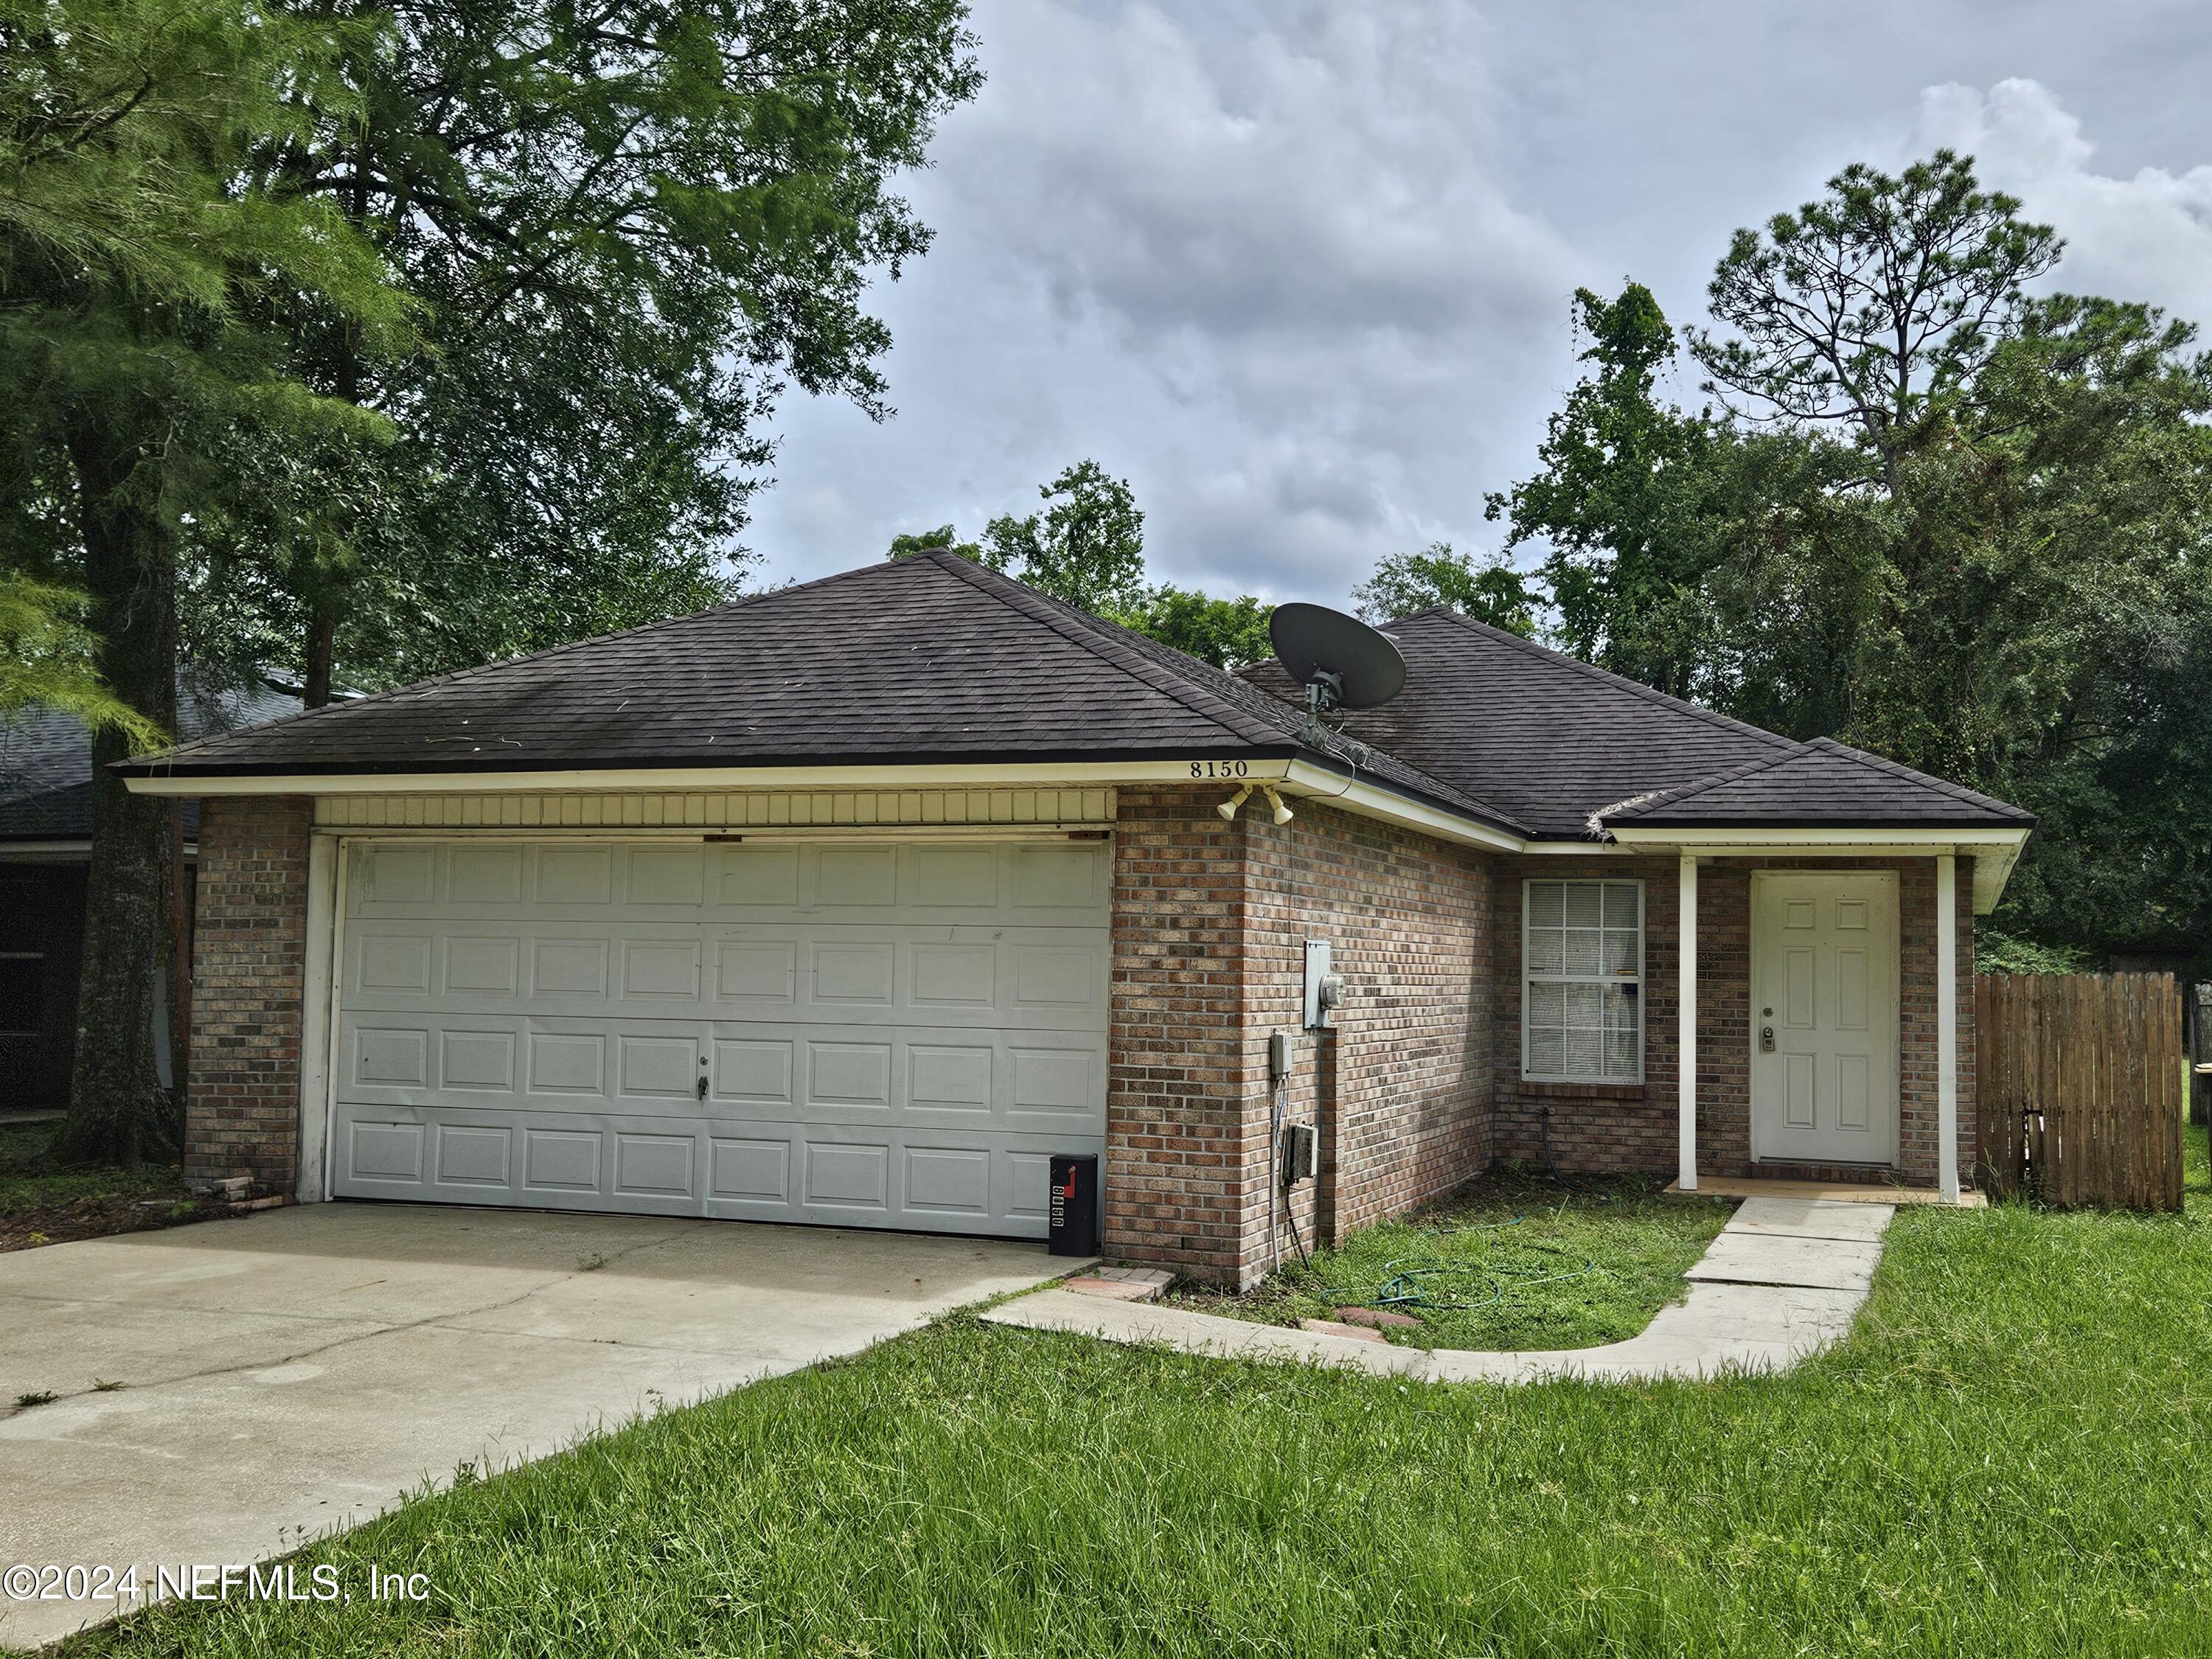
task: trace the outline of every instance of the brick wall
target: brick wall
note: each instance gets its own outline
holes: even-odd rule
[[[311,801],[301,797],[210,798],[203,803],[199,825],[190,1079],[186,1103],[186,1179],[199,1182],[242,1175],[289,1192],[295,1180]]]
[[[1679,1001],[1678,860],[1596,856],[1497,860],[1494,893],[1497,1030],[1495,1153],[1502,1160],[1536,1162],[1543,1156],[1546,1131],[1557,1166],[1568,1171],[1672,1173],[1678,1166],[1677,1048]],[[1698,1170],[1708,1176],[1849,1176],[1849,1170],[1752,1164],[1750,1148],[1751,962],[1749,944],[1751,872],[1759,869],[1894,870],[1899,875],[1900,973],[1899,1170],[1907,1182],[1932,1185],[1936,1178],[1935,860],[1931,858],[1808,860],[1729,859],[1701,865],[1698,886]],[[1632,1085],[1546,1084],[1521,1079],[1521,884],[1528,878],[1641,879],[1645,890],[1644,1080]],[[1970,1170],[1974,1138],[1972,860],[1959,860],[1959,1138],[1961,1172]]]
[[[1157,1263],[1218,1282],[1249,1283],[1269,1262],[1269,1035],[1293,1031],[1295,1063],[1288,1117],[1316,1122],[1323,1144],[1322,1178],[1294,1189],[1290,1207],[1306,1238],[1331,1237],[1461,1184],[1488,1164],[1488,873],[1480,855],[1305,801],[1291,825],[1276,827],[1257,799],[1231,824],[1216,815],[1224,787],[1194,791],[1121,791],[1116,842],[1112,1054],[1108,1108],[1106,1250],[1117,1258]],[[1349,995],[1337,1033],[1324,1037],[1303,1031],[1304,941],[1330,938]]]
[[[1264,1175],[1255,1181],[1249,1106],[1255,1090],[1243,1019],[1244,842],[1251,830],[1247,817],[1226,825],[1213,811],[1224,794],[1218,787],[1201,793],[1123,789],[1118,798],[1112,933],[1113,970],[1105,1168],[1104,1247],[1109,1256],[1166,1266],[1203,1277],[1236,1278],[1244,1260],[1249,1220],[1255,1199],[1264,1217]],[[1265,1090],[1264,1050],[1257,1089]]]
[[[1498,859],[1494,864],[1496,1095],[1495,1151],[1501,1162],[1540,1163],[1548,1138],[1551,1159],[1562,1170],[1585,1172],[1654,1172],[1674,1170],[1676,1163],[1678,866],[1674,860],[1596,855]],[[1523,883],[1529,878],[1638,880],[1644,889],[1644,1077],[1641,1082],[1592,1084],[1535,1082],[1522,1079],[1522,963]],[[1704,1047],[1706,1004],[1701,1002],[1700,1073],[1706,1072]],[[1718,928],[1701,926],[1701,938],[1721,938]],[[1726,1068],[1715,1065],[1711,1083],[1722,1085]],[[1706,896],[1700,894],[1701,924],[1707,917]],[[1701,974],[1709,958],[1700,951]]]
[[[1285,1106],[1289,1120],[1316,1122],[1322,1142],[1321,1179],[1294,1189],[1296,1218],[1306,1238],[1339,1242],[1351,1231],[1453,1189],[1490,1163],[1490,878],[1486,855],[1310,801],[1297,801],[1293,823],[1278,828],[1261,813],[1248,841],[1246,1019],[1265,1082],[1265,1036],[1274,1028],[1292,1032],[1295,1063]],[[1308,938],[1328,939],[1347,994],[1333,1032],[1308,1034],[1303,1028],[1304,945]],[[1258,1247],[1267,1249],[1264,1217]]]

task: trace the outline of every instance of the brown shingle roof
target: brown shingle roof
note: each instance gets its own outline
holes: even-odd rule
[[[2032,823],[2015,808],[1826,740],[1802,744],[1675,699],[1444,610],[1387,625],[1408,661],[1407,690],[1390,704],[1338,719],[1326,752],[1305,743],[1297,689],[1273,662],[1231,676],[941,550],[738,600],[732,604],[198,741],[123,769],[184,776],[405,774],[1305,756],[1515,834],[1550,840],[1590,837],[1593,817],[1626,824],[1804,823],[1933,825]]]

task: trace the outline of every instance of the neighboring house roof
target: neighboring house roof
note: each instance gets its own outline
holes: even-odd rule
[[[0,841],[86,841],[91,834],[91,753],[87,729],[72,714],[42,708],[12,720],[0,720]],[[190,671],[179,671],[177,685],[179,734],[187,740],[260,725],[301,708],[299,697],[260,683],[244,688],[204,685]],[[186,835],[196,831],[196,806],[186,804]]]
[[[121,769],[142,775],[266,777],[1176,759],[1243,755],[1309,758],[1531,840],[1590,839],[1608,825],[1815,824],[2026,827],[2033,820],[2014,808],[1826,740],[1803,744],[1701,708],[1442,609],[1387,625],[1408,661],[1407,689],[1389,705],[1338,716],[1326,751],[1307,743],[1298,689],[1274,662],[1230,675],[940,550],[742,599],[723,606],[190,743]]]

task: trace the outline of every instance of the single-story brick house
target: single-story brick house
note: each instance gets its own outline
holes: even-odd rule
[[[202,797],[189,1173],[252,1176],[299,1195],[575,1208],[1042,1237],[1052,1153],[1100,1152],[1109,1254],[1249,1282],[1284,1244],[1275,1212],[1326,1239],[1443,1192],[1502,1158],[1699,1177],[1892,1178],[1955,1192],[1975,1139],[1970,983],[1973,917],[1993,906],[2032,826],[2016,808],[1831,742],[1800,743],[1742,725],[1441,610],[1389,624],[1410,671],[1401,696],[1315,734],[1279,666],[1226,675],[939,550],[190,744],[125,768],[132,788]],[[1269,1034],[1291,1033],[1286,1115],[1317,1132],[1317,1176],[1273,1193]],[[1306,1024],[1306,942],[1328,942],[1344,994],[1331,1029]]]

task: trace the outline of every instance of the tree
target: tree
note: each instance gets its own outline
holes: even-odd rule
[[[317,389],[390,416],[397,441],[383,449],[337,447],[270,469],[296,488],[252,518],[209,526],[210,591],[252,590],[260,637],[283,640],[315,703],[341,674],[371,684],[470,663],[725,598],[746,500],[771,452],[759,426],[784,385],[850,398],[882,416],[886,329],[862,307],[866,281],[924,252],[929,234],[893,187],[896,174],[924,166],[934,120],[981,83],[960,0],[605,0],[580,10],[566,0],[398,0],[387,47],[349,53],[343,68],[366,115],[264,149],[259,168],[328,203],[378,244],[426,308],[422,349],[392,355],[314,306],[290,316],[301,375]],[[196,619],[218,637],[234,624],[220,616]],[[314,510],[330,498],[349,504],[342,516]]]
[[[1633,286],[1609,307],[1577,296],[1597,367],[1551,423],[1542,472],[1493,504],[1522,535],[1551,541],[1545,572],[1576,650],[1792,737],[1833,736],[2021,803],[2040,823],[1993,925],[2009,954],[2154,950],[2212,959],[2212,362],[2187,328],[2143,306],[2076,296],[2022,297],[2018,285],[2057,257],[2055,240],[1974,185],[1970,164],[1942,155],[1893,181],[1859,167],[1838,176],[1829,203],[1777,222],[1771,246],[1741,234],[1714,282],[1717,313],[1741,332],[1733,347],[1693,337],[1730,410],[1692,415],[1658,399],[1654,375],[1666,356],[1663,319]]]
[[[1003,560],[994,551],[988,551],[976,543],[958,541],[955,526],[949,523],[936,529],[917,533],[895,536],[886,556],[892,559],[907,558],[919,553],[942,549],[995,569],[1003,568]]]
[[[1796,425],[1844,422],[1877,461],[1890,496],[1901,494],[1899,463],[1926,416],[1971,392],[1992,354],[2016,331],[2027,303],[2023,288],[2057,264],[2063,245],[2051,228],[2022,222],[2017,199],[1979,189],[1970,159],[1944,149],[1893,178],[1857,163],[1830,179],[1826,198],[1770,220],[1765,234],[1739,229],[1707,290],[1711,313],[1735,337],[1691,331],[1691,349],[1711,378],[1706,389],[1733,399],[1737,413]]]
[[[1144,516],[1127,481],[1114,479],[1094,460],[1073,465],[1039,491],[1050,506],[1042,513],[991,520],[981,544],[959,541],[955,525],[894,538],[887,556],[895,560],[940,547],[1021,580],[1030,586],[1212,665],[1233,669],[1272,655],[1267,625],[1271,608],[1249,595],[1224,599],[1167,584],[1147,585],[1143,550]]]
[[[1698,669],[1711,654],[1712,629],[1700,586],[1723,555],[1716,529],[1725,519],[1735,434],[1709,417],[1658,401],[1656,382],[1676,356],[1674,331],[1649,289],[1631,281],[1610,303],[1585,288],[1573,296],[1577,335],[1589,342],[1579,356],[1596,368],[1573,388],[1561,410],[1549,417],[1538,474],[1487,500],[1487,516],[1509,522],[1508,550],[1534,541],[1548,545],[1540,578],[1559,615],[1559,635],[1573,653],[1680,696],[1692,696]]]
[[[1268,627],[1273,607],[1250,595],[1220,599],[1202,592],[1162,584],[1145,589],[1130,611],[1115,618],[1138,632],[1215,666],[1230,670],[1267,659],[1274,653]]]
[[[1139,604],[1145,572],[1143,545],[1144,516],[1127,481],[1113,479],[1096,460],[1085,459],[1068,468],[1038,492],[1048,505],[1042,513],[994,518],[984,530],[985,563],[1015,574],[1028,586],[1095,615],[1132,613]]]
[[[1419,552],[1388,556],[1379,561],[1367,582],[1352,590],[1359,615],[1371,622],[1382,622],[1443,607],[1525,637],[1533,637],[1536,629],[1536,600],[1525,576],[1511,568],[1502,555],[1484,556],[1480,561],[1458,553],[1449,542],[1436,542]]]
[[[343,53],[369,50],[374,23],[311,23],[234,0],[0,0],[0,414],[9,482],[4,559],[19,574],[71,577],[85,590],[100,677],[138,720],[106,722],[94,733],[93,829],[71,1109],[56,1145],[62,1157],[130,1163],[175,1147],[180,1120],[155,1089],[151,1007],[172,865],[168,805],[128,793],[106,769],[149,727],[173,725],[178,533],[193,511],[242,483],[205,464],[216,431],[258,429],[270,446],[342,430],[374,443],[381,424],[304,391],[286,371],[283,338],[269,324],[277,305],[310,304],[379,350],[398,345],[406,313],[374,251],[329,209],[290,187],[246,177],[249,157],[356,114],[333,70]]]

